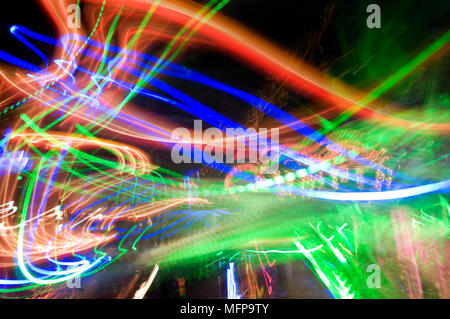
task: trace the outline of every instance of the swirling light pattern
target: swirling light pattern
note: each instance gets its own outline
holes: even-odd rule
[[[56,38],[24,25],[12,25],[9,32],[42,62],[32,63],[7,52],[4,44],[0,50],[0,110],[3,136],[0,143],[0,292],[4,298],[53,298],[97,296],[96,280],[109,280],[114,268],[131,267],[139,272],[121,290],[108,297],[141,299],[157,292],[165,278],[177,278],[180,296],[190,295],[183,283],[209,277],[218,277],[217,297],[240,298],[282,297],[300,290],[305,295],[304,281],[289,279],[286,287],[286,268],[308,266],[302,276],[309,276],[310,288],[315,286],[335,298],[448,298],[449,245],[446,236],[449,214],[448,138],[450,130],[448,93],[437,90],[438,71],[430,81],[424,77],[414,81],[427,84],[426,98],[420,106],[406,111],[393,89],[403,91],[419,71],[442,62],[448,51],[450,31],[446,30],[427,41],[397,69],[388,71],[384,78],[370,78],[370,85],[354,85],[333,71],[333,65],[324,70],[282,49],[221,12],[232,0],[211,0],[203,5],[189,1],[167,0],[94,0],[78,1],[52,0],[39,2],[56,28]],[[169,160],[171,147],[178,143],[189,143],[200,151],[204,146],[200,141],[176,139],[170,133],[179,126],[191,131],[194,118],[226,133],[228,128],[266,127],[279,129],[280,168],[270,174],[262,174],[263,163],[222,163],[208,160],[192,165],[177,165]],[[203,50],[233,60],[256,76],[271,76],[278,89],[255,93],[229,81],[214,78],[211,65],[197,70],[189,65],[188,60]],[[68,28],[69,15],[66,9],[69,4],[82,5],[82,27]],[[369,283],[369,265],[378,265],[381,270],[378,290]],[[69,283],[81,281],[88,289],[78,292]],[[53,55],[45,54],[40,46],[51,46]],[[280,89],[292,98],[276,99]],[[241,111],[255,116],[243,121]],[[246,146],[256,147],[245,139]]]

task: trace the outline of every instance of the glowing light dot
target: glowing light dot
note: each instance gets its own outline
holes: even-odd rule
[[[345,157],[344,157],[340,155],[338,156],[334,159],[334,163],[339,164],[343,163],[345,161]]]
[[[285,177],[286,181],[293,181],[295,178],[295,174],[291,172],[291,173],[286,174]]]
[[[246,187],[248,191],[254,191],[255,190],[255,186],[252,184],[248,184]]]
[[[319,167],[317,166],[311,166],[309,167],[308,167],[307,171],[309,174],[313,174],[318,172],[319,171]]]
[[[269,187],[274,185],[274,181],[271,179],[266,179],[268,180],[264,181],[264,187]]]
[[[332,166],[332,163],[330,161],[326,161],[320,164],[320,169],[324,170]]]

